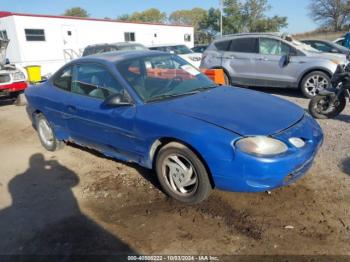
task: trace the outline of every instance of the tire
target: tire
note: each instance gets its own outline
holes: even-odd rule
[[[317,95],[319,91],[320,91],[329,87],[330,87],[331,83],[330,77],[325,73],[321,71],[313,71],[305,76],[302,81],[300,87],[301,90],[303,94],[306,98],[311,98]]]
[[[37,114],[35,120],[35,124],[41,144],[47,150],[52,152],[60,149],[64,146],[64,142],[62,141],[57,140],[56,136],[55,136],[54,132],[49,123],[43,114]]]
[[[315,118],[320,119],[324,119],[333,118],[339,115],[345,108],[346,104],[346,100],[345,96],[340,96],[337,105],[331,111],[327,111],[329,107],[326,105],[328,99],[330,99],[329,96],[317,96],[313,98],[312,98],[309,104],[309,111],[311,115]],[[325,104],[326,108],[319,108],[321,107],[321,103]]]
[[[201,202],[209,196],[212,190],[212,186],[209,179],[209,175],[204,165],[194,152],[184,145],[176,142],[171,142],[160,149],[160,150],[157,156],[155,167],[158,179],[164,191],[171,197],[181,202],[189,204],[196,204]]]
[[[16,106],[23,106],[27,104],[27,101],[25,96],[24,93],[20,93],[15,100],[15,102],[14,102]]]
[[[229,76],[228,76],[226,72],[224,70],[224,82],[226,83],[223,83],[227,86],[231,85]]]

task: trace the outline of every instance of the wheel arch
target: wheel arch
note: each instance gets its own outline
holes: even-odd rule
[[[298,88],[301,88],[301,85],[303,81],[307,75],[313,72],[320,71],[324,73],[330,78],[332,77],[333,73],[329,70],[325,68],[317,67],[316,68],[312,68],[305,71],[301,76],[298,81]]]
[[[31,116],[32,118],[33,127],[36,129],[36,117],[41,114],[44,114],[39,110],[37,109],[33,111]]]
[[[149,151],[149,158],[153,169],[154,169],[158,153],[159,153],[160,149],[164,147],[166,145],[172,142],[176,142],[184,145],[194,152],[196,155],[202,162],[206,169],[207,173],[208,173],[210,182],[213,188],[215,188],[215,185],[213,177],[209,167],[203,156],[201,155],[197,149],[188,143],[183,140],[177,138],[169,137],[163,137],[156,139],[152,144]]]

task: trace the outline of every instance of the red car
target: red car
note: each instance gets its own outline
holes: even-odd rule
[[[25,74],[21,70],[17,69],[14,65],[10,65],[6,60],[6,51],[9,41],[4,39],[0,38],[0,96],[9,96],[15,98],[28,86]]]

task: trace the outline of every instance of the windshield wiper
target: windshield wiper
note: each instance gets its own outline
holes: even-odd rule
[[[211,85],[203,87],[193,90],[194,91],[201,91],[199,92],[204,91],[210,89],[212,89],[218,87],[218,85],[214,84],[215,85]]]
[[[164,94],[157,96],[156,96],[146,102],[152,102],[168,98],[171,98],[184,96],[191,95],[201,92],[200,90],[192,90],[194,91],[184,93],[174,94]]]
[[[164,94],[153,97],[149,100],[146,102],[152,102],[164,99],[178,97],[190,95],[196,94],[204,91],[210,89],[216,88],[219,85],[212,85],[210,86],[203,87],[193,90],[192,90],[188,92],[176,94]]]

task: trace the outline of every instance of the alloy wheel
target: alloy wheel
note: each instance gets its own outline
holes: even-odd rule
[[[305,88],[306,92],[311,96],[314,96],[318,94],[321,90],[326,89],[329,85],[329,81],[325,77],[321,75],[316,74],[311,76],[305,81]]]

